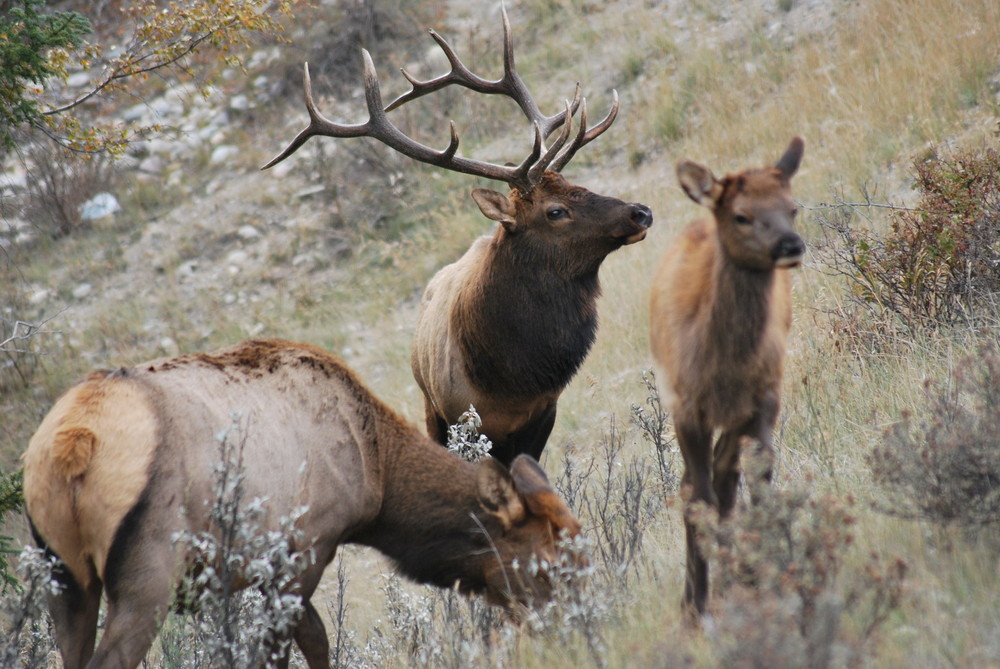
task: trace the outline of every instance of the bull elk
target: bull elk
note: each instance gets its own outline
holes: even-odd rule
[[[376,73],[369,54],[363,51],[368,122],[357,125],[340,125],[323,118],[313,102],[308,67],[305,71],[305,97],[310,123],[265,169],[288,157],[312,136],[371,137],[420,162],[509,184],[509,194],[478,187],[471,194],[484,216],[499,223],[494,233],[477,239],[459,260],[441,269],[428,284],[421,301],[411,356],[413,374],[425,397],[427,431],[438,443],[446,443],[448,428],[473,404],[483,419],[481,431],[493,441],[493,456],[508,465],[519,452],[539,458],[554,424],[558,398],[584,360],[595,339],[597,326],[598,269],[609,252],[643,239],[653,219],[649,207],[596,194],[566,181],[560,172],[579,149],[609,129],[619,110],[617,92],[607,117],[588,128],[585,102],[577,85],[573,101],[554,116],[544,116],[515,68],[510,23],[503,9],[504,71],[502,79],[490,81],[471,73],[444,38],[430,31],[452,65],[449,73],[424,82],[403,71],[412,88],[383,109]],[[460,138],[452,121],[449,147],[439,152],[402,134],[385,113],[409,101],[454,84],[481,93],[511,97],[532,124],[534,139],[531,151],[517,166],[493,164],[456,155]],[[571,128],[578,109],[581,123],[575,135]],[[545,143],[559,129],[550,146]]]
[[[544,570],[530,576],[511,567],[529,564],[532,554],[550,562],[558,558],[556,537],[577,534],[580,525],[531,458],[517,458],[509,471],[490,458],[474,465],[444,450],[378,400],[343,362],[315,347],[280,340],[255,340],[213,352],[162,359],[111,372],[97,371],[60,398],[41,424],[23,457],[26,506],[36,540],[62,561],[56,576],[63,588],[49,602],[64,667],[135,667],[141,662],[167,612],[183,574],[199,567],[196,554],[175,539],[179,532],[218,531],[209,520],[214,461],[219,453],[215,436],[240,412],[247,426],[241,442],[245,499],[266,499],[268,529],[274,529],[296,509],[306,509],[296,521],[297,549],[314,556],[295,584],[305,612],[291,634],[311,668],[329,667],[329,643],[321,619],[310,599],[338,546],[346,542],[372,546],[393,559],[401,572],[416,581],[485,595],[491,602],[512,605],[546,597],[551,591]],[[102,588],[108,602],[103,637],[94,651]]]
[[[799,265],[806,247],[793,227],[796,208],[790,196],[790,180],[800,164],[804,146],[801,138],[794,138],[774,167],[746,170],[717,179],[708,168],[686,160],[677,165],[678,180],[689,198],[711,210],[713,218],[694,221],[683,230],[678,241],[665,252],[655,272],[650,298],[650,338],[661,394],[671,412],[684,464],[683,484],[689,505],[699,501],[717,509],[721,519],[729,516],[734,506],[740,474],[740,443],[748,438],[756,441],[767,457],[771,452],[773,427],[778,416],[783,362],[791,317],[790,269]],[[687,610],[703,614],[708,590],[708,566],[696,540],[696,528],[685,511],[687,566],[683,601]],[[770,480],[769,464],[763,478]],[[720,432],[713,446],[714,431]]]

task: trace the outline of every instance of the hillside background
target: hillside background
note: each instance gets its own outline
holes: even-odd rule
[[[915,164],[944,156],[1000,148],[1000,6],[993,0],[757,0],[735,3],[713,0],[508,0],[519,70],[544,111],[552,113],[580,81],[592,117],[604,116],[615,88],[622,101],[618,121],[563,171],[570,180],[597,192],[650,205],[656,220],[646,240],[613,253],[602,266],[599,340],[566,393],[542,465],[564,487],[582,470],[631,494],[625,470],[647,472],[639,510],[625,522],[635,546],[600,622],[598,651],[584,631],[566,638],[529,632],[511,652],[521,666],[779,666],[726,655],[727,637],[758,648],[739,624],[702,635],[684,627],[679,610],[684,558],[679,498],[667,475],[653,477],[658,454],[637,424],[633,406],[648,407],[648,281],[659,255],[686,221],[702,214],[677,187],[672,166],[681,158],[698,161],[719,174],[775,161],[794,134],[806,139],[805,157],[792,185],[809,254],[795,276],[795,314],[777,437],[777,489],[806,485],[814,498],[849,507],[852,520],[836,588],[842,596],[841,647],[826,666],[1000,667],[996,521],[971,532],[880,512],[894,493],[873,480],[870,457],[903,415],[927,418],[926,382],[946,382],[966,357],[998,339],[996,312],[988,305],[963,324],[923,329],[885,328],[858,305],[849,273],[831,263],[838,241],[825,225],[846,208],[854,224],[881,235],[891,229],[891,207],[845,207],[845,203],[916,206]],[[398,69],[429,78],[447,67],[427,28],[446,37],[473,72],[499,78],[502,48],[499,3],[325,1],[295,13],[282,42],[256,44],[245,56],[246,71],[202,62],[214,85],[163,80],[157,94],[114,113],[147,117],[174,129],[88,180],[65,186],[79,201],[107,191],[121,204],[115,213],[81,221],[64,235],[45,206],[5,210],[0,233],[0,318],[40,325],[25,351],[0,356],[0,469],[12,472],[35,426],[61,392],[92,368],[127,365],[164,355],[214,349],[248,337],[279,337],[315,343],[343,357],[381,398],[415,423],[422,423],[423,401],[409,369],[409,348],[419,295],[432,275],[492,228],[468,196],[473,186],[502,187],[418,164],[369,140],[316,138],[271,171],[259,171],[307,122],[301,97],[301,63],[309,61],[319,107],[333,120],[355,123],[365,120],[359,49],[371,51],[386,101],[409,89]],[[448,89],[395,111],[400,126],[424,143],[444,147],[449,119],[456,120],[465,154],[495,162],[520,161],[530,148],[530,132],[512,103]],[[390,636],[387,564],[368,550],[347,549],[346,627],[358,649],[371,648],[373,629]],[[902,599],[869,636],[848,593],[872,554],[907,563]],[[2,178],[6,204],[40,178],[59,180],[58,164],[46,174],[20,172],[12,162]],[[601,537],[601,514],[581,496],[576,507],[590,533]],[[681,467],[667,427],[661,463],[676,474]],[[384,666],[407,666],[403,643],[382,649]],[[340,587],[333,569],[321,592],[334,602]],[[110,10],[92,19],[99,30],[115,16]],[[470,665],[503,663],[483,652]],[[3,529],[26,541],[23,522]],[[745,627],[766,612],[747,610]]]

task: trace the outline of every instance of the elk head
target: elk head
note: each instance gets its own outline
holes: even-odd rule
[[[472,197],[486,217],[500,223],[511,242],[525,248],[532,257],[525,259],[539,266],[561,267],[573,276],[596,270],[608,253],[622,246],[645,239],[652,215],[647,207],[594,193],[582,187],[571,185],[559,172],[544,172],[532,190],[524,192],[514,187],[508,195],[489,189],[477,188],[472,191]]]
[[[485,512],[498,520],[504,532],[490,541],[496,558],[486,561],[482,574],[482,588],[489,602],[505,606],[537,604],[551,599],[551,584],[547,570],[560,562],[559,540],[572,538],[579,534],[581,526],[566,504],[551,487],[543,469],[532,459],[522,455],[513,461],[509,473],[493,458],[481,461],[478,470],[478,484],[480,492],[480,502]],[[517,570],[508,570],[505,565],[518,565]]]
[[[792,139],[784,154],[772,168],[746,170],[718,181],[707,167],[688,161],[678,163],[677,175],[681,185],[690,198],[712,210],[716,220],[720,241],[727,257],[740,267],[759,270],[768,270],[778,267],[794,268],[801,263],[805,250],[805,243],[792,227],[797,210],[790,193],[790,180],[799,167],[805,145],[799,137]]]

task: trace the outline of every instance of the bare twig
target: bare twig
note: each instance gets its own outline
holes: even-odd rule
[[[58,330],[46,330],[41,328],[56,316],[44,320],[38,325],[19,320],[15,321],[12,334],[0,342],[0,351],[7,353],[16,353],[21,354],[38,353],[25,348],[20,348],[15,344],[18,342],[24,342],[37,335],[58,333]],[[14,345],[12,349],[8,347]]]

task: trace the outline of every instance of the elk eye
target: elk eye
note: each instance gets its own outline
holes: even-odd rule
[[[743,214],[734,214],[733,220],[738,224],[742,225],[746,225],[751,223],[751,219]]]
[[[561,219],[567,217],[568,213],[566,209],[561,207],[553,207],[548,209],[546,213],[548,220],[553,221]]]

